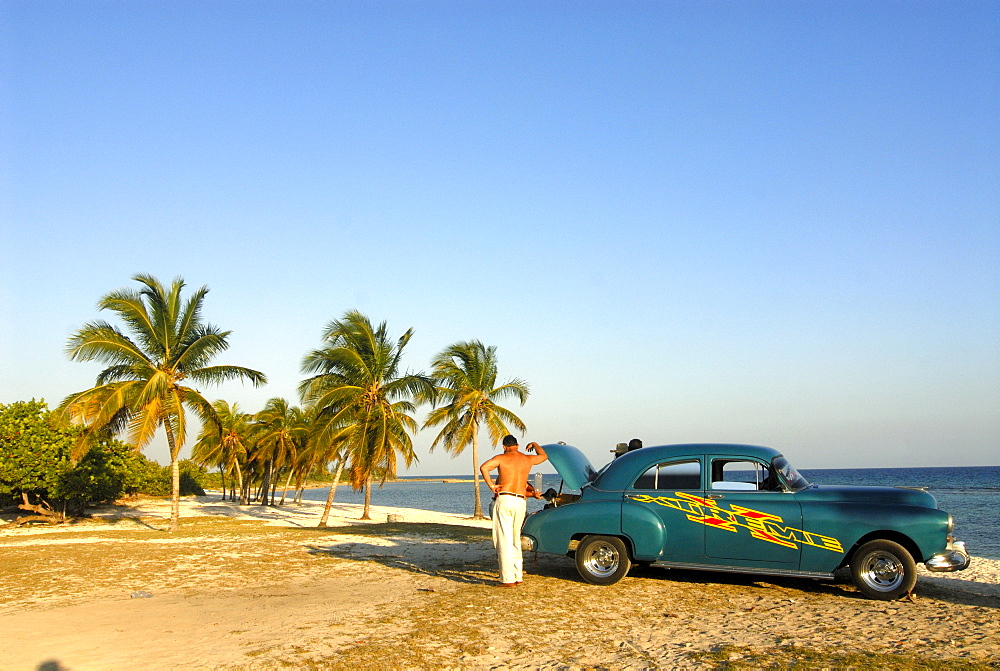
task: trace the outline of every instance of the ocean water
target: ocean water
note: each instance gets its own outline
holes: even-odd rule
[[[371,501],[372,505],[420,509],[459,514],[471,516],[474,511],[474,487],[470,475],[445,475],[436,477],[418,478],[403,478],[397,481],[387,483],[381,488],[373,487]],[[340,484],[336,493],[336,502],[362,504],[364,500],[363,492],[352,490],[349,485]],[[305,491],[303,498],[309,500],[326,500],[330,488],[319,488]],[[488,515],[488,507],[493,494],[485,484],[480,483],[481,500],[484,512]],[[544,475],[544,488],[554,487],[558,489],[561,479],[558,475]],[[528,498],[528,512],[541,510],[545,502]]]
[[[1000,466],[988,467],[898,468],[868,469],[804,469],[800,472],[812,483],[820,485],[900,486],[925,487],[936,498],[939,508],[951,514],[955,521],[955,537],[965,542],[971,555],[1000,560]],[[433,478],[405,479],[372,490],[372,505],[430,510],[471,516],[474,509],[473,486],[470,475],[446,475]],[[349,486],[339,485],[335,500],[344,503],[363,503],[363,493],[353,491]],[[304,499],[325,501],[329,489],[321,488],[305,491]],[[559,489],[561,481],[558,475],[544,475],[543,490],[552,487]],[[480,484],[482,506],[487,512],[492,495],[488,488]],[[545,502],[528,499],[528,512],[540,510]],[[465,478],[465,482],[447,482],[448,480]]]
[[[381,488],[373,487],[371,501],[372,505],[418,509],[459,514],[471,516],[474,511],[474,489],[470,474],[406,478],[387,483]],[[362,504],[364,500],[363,492],[352,490],[349,485],[340,484],[336,493],[336,502]],[[303,499],[326,501],[329,488],[318,488],[304,491]],[[492,493],[484,483],[480,483],[481,500],[484,513],[488,514]],[[550,487],[559,488],[561,479],[557,474],[545,474],[543,482],[543,491]],[[543,508],[545,502],[528,498],[527,509],[529,513]]]

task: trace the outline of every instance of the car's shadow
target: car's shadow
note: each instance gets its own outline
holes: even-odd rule
[[[779,587],[811,593],[829,594],[851,598],[866,599],[863,595],[855,591],[850,585],[850,579],[840,575],[832,582],[801,578],[694,570],[674,568],[667,569],[643,565],[636,565],[629,572],[630,577],[654,580],[664,580],[682,584],[697,585],[711,584],[716,585],[729,585],[765,589],[769,586]]]
[[[493,585],[497,579],[496,555],[486,530],[467,529],[456,532],[454,527],[429,524],[400,524],[396,525],[378,525],[379,529],[369,528],[368,533],[379,538],[369,543],[357,536],[365,528],[319,529],[302,529],[311,537],[305,548],[309,553],[363,562],[372,562],[422,575],[431,576],[470,585]],[[653,567],[639,564],[630,569],[628,577],[690,585],[731,585],[754,589],[765,589],[772,586],[814,594],[871,602],[851,582],[849,570],[838,571],[833,581]],[[976,587],[986,587],[970,581],[936,579],[921,574],[913,598],[927,598],[954,604],[1000,609],[1000,598],[974,591]],[[527,574],[584,584],[571,557],[524,552],[524,567]],[[339,534],[348,534],[351,538],[337,539]]]
[[[668,580],[674,582],[694,585],[698,584],[735,585],[751,588],[765,588],[770,585],[796,590],[812,594],[821,594],[862,601],[873,601],[857,590],[851,580],[849,569],[838,570],[833,581],[822,581],[805,578],[798,578],[677,569],[666,569],[637,564],[628,574],[632,577],[655,580]],[[921,574],[913,593],[913,599],[927,598],[958,605],[977,606],[1000,609],[1000,598],[983,592],[993,587],[970,581],[937,579]]]

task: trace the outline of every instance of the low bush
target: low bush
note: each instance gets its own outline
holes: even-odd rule
[[[0,405],[0,506],[18,505],[26,495],[31,503],[47,502],[53,509],[70,514],[77,514],[88,504],[110,503],[124,495],[144,494],[155,495],[171,495],[171,469],[149,460],[129,445],[116,439],[91,440],[88,449],[84,448],[81,427],[61,424],[55,420],[44,401],[31,400]],[[185,460],[180,463],[180,495],[204,495],[203,483],[209,478],[205,469],[191,461]],[[85,455],[79,459],[73,459],[74,448]]]

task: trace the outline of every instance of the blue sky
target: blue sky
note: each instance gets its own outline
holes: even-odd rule
[[[0,6],[0,402],[44,397],[51,405],[94,382],[99,366],[67,361],[63,351],[69,334],[97,316],[96,301],[140,271],[210,287],[205,318],[233,332],[224,361],[263,370],[272,382],[261,390],[232,385],[202,390],[256,412],[272,395],[295,399],[300,362],[328,321],[356,307],[397,334],[415,328],[405,364],[424,370],[437,350],[470,337],[498,346],[502,376],[527,379],[533,394],[519,413],[528,425],[527,440],[569,442],[602,464],[615,443],[639,436],[648,444],[696,441],[748,442],[778,447],[801,467],[997,465],[1000,453],[1000,5],[994,2],[322,2],[5,2]],[[415,436],[421,463],[409,475],[470,471],[470,457],[428,453],[432,432]],[[147,452],[163,462],[167,451],[156,443]]]

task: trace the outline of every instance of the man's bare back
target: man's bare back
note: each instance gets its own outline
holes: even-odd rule
[[[508,492],[522,497],[526,496],[527,482],[531,467],[547,460],[547,456],[543,448],[534,441],[525,446],[527,450],[536,452],[536,454],[527,454],[520,452],[516,443],[510,446],[504,446],[504,453],[493,457],[482,464],[480,471],[485,481],[494,493]],[[495,483],[489,474],[494,470],[498,470],[498,476]]]

